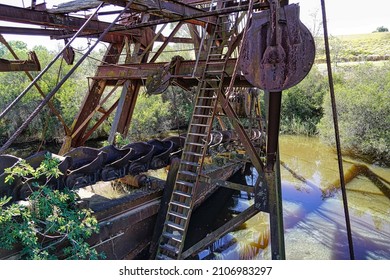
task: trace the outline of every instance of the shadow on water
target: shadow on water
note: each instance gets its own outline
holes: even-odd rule
[[[321,143],[319,139],[296,136],[282,136],[280,140],[283,208],[287,259],[349,259],[347,237],[338,176],[337,162],[333,150]],[[356,259],[390,259],[390,169],[355,161],[345,160],[344,164],[347,192],[355,254]],[[199,259],[270,259],[269,220],[267,213],[259,213],[237,229],[229,233],[198,254]],[[253,200],[249,199],[246,193],[221,188],[195,211],[192,216],[185,247],[189,247],[253,204]],[[36,151],[36,145],[29,143],[13,147],[16,155],[24,158]],[[238,173],[232,180],[232,182],[251,186],[256,179],[256,171],[250,176],[246,177]],[[45,146],[45,149],[55,152],[59,149],[59,145]]]
[[[237,191],[224,188],[220,188],[212,195],[198,208],[192,214],[188,232],[184,249],[185,250],[187,249],[221,226],[233,217],[232,212],[223,210],[230,208],[235,203],[233,196]],[[231,177],[229,181],[236,183],[245,183],[245,177],[241,176],[239,171]]]
[[[287,259],[349,259],[349,254],[344,215],[338,177],[337,162],[333,151],[320,143],[318,139],[299,137],[281,137],[281,157],[283,161],[282,174],[282,190],[286,251]],[[345,164],[348,202],[349,206],[353,239],[356,259],[390,259],[390,201],[389,190],[390,169],[347,160]],[[199,254],[199,258],[210,259],[270,259],[268,214],[259,213],[238,229],[228,234]],[[254,202],[247,199],[242,192],[240,197],[236,192],[233,197],[234,205],[227,204],[226,211],[231,215],[242,211]],[[257,179],[255,171],[253,175],[246,178],[249,186]]]

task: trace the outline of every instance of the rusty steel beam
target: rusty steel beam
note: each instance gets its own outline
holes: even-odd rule
[[[47,29],[29,28],[9,27],[4,26],[0,26],[0,34],[24,35],[33,36],[57,36],[64,35],[64,33],[62,30],[52,29]]]
[[[95,77],[91,77],[96,80],[106,80],[110,84],[115,81],[126,79],[137,80],[145,79],[163,68],[166,64],[166,62],[160,62],[158,63],[125,64],[115,65],[105,65],[99,66]],[[205,61],[199,61],[198,68],[193,78],[192,75],[195,64],[195,60],[189,60],[185,61],[182,61],[176,69],[176,72],[173,78],[181,80],[192,85],[198,84],[196,77],[200,77],[201,74],[205,65]],[[235,59],[229,59],[225,70],[228,75],[229,76],[233,71],[236,61]],[[242,76],[238,75],[235,85],[254,87],[248,82]],[[226,81],[230,81],[230,77],[226,77]]]
[[[178,17],[190,17],[204,12],[204,10],[198,8],[190,5],[181,1],[172,1],[161,0],[157,1],[134,1],[134,5],[141,5],[147,8],[146,12],[150,12],[150,13],[163,16],[165,18],[169,18],[174,19]],[[102,0],[105,2],[116,5],[121,6],[126,5],[127,0]],[[211,20],[212,22],[213,18],[212,16],[209,18],[202,18],[194,20],[189,20],[193,22],[191,23],[203,25],[208,21]],[[133,9],[137,9],[136,7],[132,7]]]
[[[66,134],[69,132],[69,129],[60,113],[58,111],[53,104],[52,101],[48,101],[48,106],[52,113],[56,116],[63,126]],[[0,32],[0,42],[5,46],[15,59],[19,59],[19,58],[15,52],[9,44],[2,35]],[[44,99],[46,96],[40,86],[36,83],[34,85],[37,90]],[[32,81],[34,80],[33,76],[27,71],[25,71],[26,76]]]
[[[209,11],[205,11],[191,15],[183,16],[177,16],[173,18],[165,18],[156,20],[152,20],[147,22],[138,23],[131,26],[121,27],[115,28],[114,31],[119,31],[135,29],[152,26],[172,22],[184,21],[196,24],[191,20],[196,20],[213,17],[215,16],[224,15],[236,12],[244,11],[248,11],[248,5],[242,5],[240,6],[234,6],[223,9]],[[269,3],[256,3],[253,5],[253,9],[263,9],[269,7]]]
[[[9,22],[13,22],[17,23],[38,25],[43,26],[64,29],[73,31],[77,31],[86,21],[86,19],[65,15],[60,15],[52,14],[48,12],[44,11],[39,11],[17,7],[1,4],[0,5],[0,20]],[[103,22],[96,20],[92,20],[85,29],[86,32],[103,32],[109,25],[109,23]],[[114,28],[123,27],[120,25],[116,24]]]
[[[199,22],[199,19],[214,17],[220,15],[229,14],[235,12],[245,11],[248,10],[248,5],[243,5],[239,6],[234,6],[219,10],[206,11],[198,13],[188,16],[177,16],[170,18],[166,16],[163,19],[151,20],[144,22],[132,24],[131,26],[123,26],[113,29],[112,32],[127,33],[134,30],[139,32],[141,28],[149,27],[167,23],[183,21],[197,25],[204,25],[203,22]],[[269,7],[269,3],[255,3],[253,6],[254,9],[263,9]],[[99,32],[89,34],[89,36],[99,35]],[[139,33],[133,35],[135,36],[139,36]],[[145,12],[148,10],[146,8]]]
[[[4,72],[25,71],[39,71],[41,70],[40,66],[39,61],[35,60],[27,59],[29,60],[13,60],[1,59],[0,57],[0,72]]]
[[[137,100],[140,89],[143,84],[141,80],[136,81],[130,81],[130,85],[127,90],[128,90],[122,108],[119,108],[122,110],[120,116],[117,128],[117,132],[121,133],[123,135],[127,136],[128,131],[130,126],[133,114]],[[141,62],[139,63],[146,63],[149,57],[150,52],[147,50],[150,46],[152,49],[156,36],[153,38],[144,33],[143,39],[145,40],[144,45],[147,46],[146,49],[144,49],[142,54],[137,56],[136,60]],[[152,27],[153,34],[155,31],[156,27]],[[161,31],[165,28],[162,26]]]
[[[84,136],[79,142],[79,146],[84,144],[89,138],[96,130],[110,115],[118,105],[119,100],[117,100],[101,117],[88,132],[86,132]]]
[[[243,191],[252,194],[254,193],[254,187],[252,186],[244,185],[227,181],[221,180],[220,181],[219,179],[214,182],[219,186],[235,190],[239,191]]]
[[[131,81],[131,82],[126,95],[125,101],[121,109],[121,113],[118,124],[117,128],[117,132],[121,134],[126,136],[128,132],[133,114],[138,96],[142,83],[139,82],[141,81]]]
[[[215,231],[209,234],[204,238],[200,241],[182,253],[182,259],[185,259],[197,253],[213,243],[224,235],[233,230],[237,228],[252,217],[260,212],[252,205],[248,208],[233,218]]]
[[[176,25],[176,26],[171,32],[171,34],[169,35],[161,46],[154,55],[149,62],[150,63],[152,63],[156,61],[157,59],[161,54],[164,50],[167,45],[170,43],[177,32],[181,27],[183,23],[181,22]],[[192,42],[192,39],[191,40]]]
[[[101,97],[106,86],[106,81],[102,81],[94,80],[92,84],[91,88],[87,96],[86,96],[78,114],[75,119],[73,124],[71,133],[72,133],[78,130],[80,131],[72,138],[72,147],[76,147],[81,145],[82,139],[86,129],[86,126],[83,124],[88,117],[98,105],[100,101]],[[116,64],[118,61],[124,45],[123,42],[119,44],[111,44],[108,49],[103,60],[103,63],[112,64]],[[79,126],[83,126],[83,128],[79,130]]]
[[[110,109],[108,114],[105,114],[84,136],[85,130],[86,132],[85,124],[88,123],[87,118],[91,114],[98,104],[105,87],[107,86],[107,80],[101,79],[95,79],[91,89],[84,101],[84,103],[76,119],[72,132],[78,132],[74,134],[72,133],[72,147],[76,147],[81,145],[85,142],[101,123],[103,119],[107,117],[117,106],[118,102]],[[123,134],[126,134],[129,127],[137,98],[139,90],[142,85],[139,81],[131,81],[129,88],[129,90],[122,108],[120,108],[120,116],[118,124],[117,131]],[[117,48],[112,48],[112,44],[108,52],[106,53],[103,65],[106,63],[110,65],[118,63],[119,57],[125,45],[124,40],[122,43],[117,45]],[[147,33],[145,31],[140,39],[146,46],[154,39]],[[142,58],[146,61],[148,53]],[[133,57],[136,61],[139,57]],[[139,47],[142,46],[138,42]],[[154,31],[152,30],[154,35]]]
[[[103,40],[106,42],[113,43],[117,43],[121,42],[126,34],[136,37],[133,39],[137,39],[137,37],[141,37],[141,34],[145,32],[150,32],[151,27],[145,27],[143,30],[139,29],[133,29],[128,33],[124,30],[121,34],[117,32],[108,33]],[[167,43],[169,43],[193,44],[193,40],[191,38],[179,37],[174,37]],[[51,35],[51,39],[57,39],[57,40],[70,38],[75,34],[73,33],[65,34],[59,31],[57,35]],[[100,33],[84,33],[78,37],[96,38],[99,37]],[[169,39],[161,34],[156,39],[157,42],[165,42]],[[11,29],[8,34],[14,34]],[[30,35],[28,34],[20,34],[23,35]],[[0,29],[1,31],[1,26]],[[41,34],[44,35],[46,34]]]
[[[48,29],[28,28],[10,27],[0,26],[0,34],[24,35],[29,36],[47,36],[51,39],[59,40],[64,39],[70,38],[74,36],[75,32],[66,32],[62,29]],[[118,43],[124,40],[124,35],[116,33],[108,33],[103,39],[104,42],[113,43]],[[83,32],[77,37],[98,38],[100,33]],[[172,42],[179,43],[190,43],[190,38],[175,38]],[[133,36],[138,36],[139,32],[136,30],[134,30],[131,32]],[[161,36],[156,40],[164,42],[166,40],[164,36]]]

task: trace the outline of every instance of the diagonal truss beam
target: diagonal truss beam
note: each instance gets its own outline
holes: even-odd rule
[[[208,235],[203,239],[189,249],[182,253],[182,259],[185,259],[193,255],[202,250],[206,247],[210,245],[221,237],[234,229],[238,227],[245,222],[258,213],[260,212],[252,205],[247,209],[232,219],[212,233]]]

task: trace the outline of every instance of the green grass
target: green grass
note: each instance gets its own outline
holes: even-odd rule
[[[338,62],[347,61],[371,61],[390,60],[390,32],[382,32],[380,33],[375,33],[351,35],[347,35],[331,37],[329,38],[332,55],[334,60]],[[316,58],[318,62],[324,62],[325,60],[323,38],[319,38],[317,41],[317,56]]]

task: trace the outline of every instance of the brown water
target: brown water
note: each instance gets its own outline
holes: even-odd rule
[[[310,138],[299,136],[282,136],[280,142],[281,160],[285,166],[307,180],[306,184],[297,179],[285,168],[281,167],[283,206],[286,253],[287,259],[349,259],[349,254],[344,215],[340,191],[337,187],[339,175],[336,155],[332,149],[320,142],[318,138]],[[355,168],[351,162],[359,164],[366,164],[345,156],[344,169],[348,177],[347,192],[355,253],[356,259],[390,259],[390,183],[390,169],[372,165],[367,165],[367,170],[354,177],[361,168]],[[267,213],[259,213],[234,232],[230,233],[214,244],[211,250],[205,250],[199,254],[199,258],[232,259],[270,259],[269,222]],[[222,219],[228,218],[246,208],[254,202],[248,199],[243,192],[240,196],[235,196],[229,206],[230,213],[224,212]],[[17,147],[16,151],[18,155],[24,157],[31,153],[31,145]],[[200,213],[199,224],[205,224],[205,215],[210,217],[210,213],[215,205],[215,200],[205,214]],[[257,179],[255,175],[246,179],[248,184]]]
[[[332,149],[324,145],[316,138],[309,138],[298,136],[282,136],[280,143],[281,160],[287,167],[306,179],[306,183],[297,179],[285,168],[281,167],[286,256],[289,259],[349,259],[349,253],[344,214],[340,191],[337,187],[339,175],[336,155]],[[390,259],[390,200],[389,193],[390,169],[371,165],[358,168],[349,162],[344,162],[344,170],[347,175],[347,193],[355,254],[355,259]],[[208,256],[217,259],[270,259],[268,214],[259,213],[238,230],[227,235],[213,245],[213,252],[206,250],[201,253],[200,257]],[[236,197],[233,205],[230,209],[234,212],[241,211],[254,202],[244,197]],[[365,164],[349,158],[344,159],[360,164]],[[248,178],[248,183],[257,178]]]

